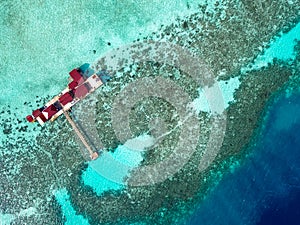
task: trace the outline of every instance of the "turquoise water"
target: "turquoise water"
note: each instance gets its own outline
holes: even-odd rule
[[[156,1],[140,1],[136,2],[128,1],[116,2],[112,0],[101,2],[94,0],[72,2],[74,1],[50,1],[15,0],[0,3],[0,28],[1,32],[0,45],[0,67],[2,80],[0,88],[4,94],[0,95],[0,106],[10,106],[19,110],[14,111],[15,117],[23,118],[39,105],[35,102],[38,98],[48,98],[57,94],[68,84],[68,72],[85,62],[92,63],[100,56],[114,48],[130,43],[136,39],[140,39],[158,30],[162,24],[166,25],[175,21],[177,17],[188,16],[197,10],[198,2],[183,0],[179,0],[164,2]],[[28,140],[34,139],[38,132],[33,130],[36,126],[35,124],[27,124],[31,132],[26,133]],[[33,104],[32,109],[23,103],[28,102]],[[0,135],[0,140],[4,139],[5,135]]]
[[[127,1],[119,2],[113,1],[99,2],[90,0],[77,2],[69,1],[49,1],[14,0],[6,3],[0,3],[0,28],[1,32],[0,47],[0,65],[2,81],[0,87],[4,94],[0,96],[0,106],[9,105],[13,108],[18,107],[15,117],[24,118],[32,109],[23,103],[35,101],[36,96],[45,97],[57,94],[67,83],[68,71],[84,62],[93,62],[97,57],[113,48],[121,46],[148,35],[160,28],[161,24],[171,24],[178,16],[183,17],[191,14],[196,11],[196,5],[203,2],[178,0],[172,1]],[[265,138],[274,139],[282,139],[281,151],[269,141],[267,147],[272,147],[273,152],[268,151],[253,157],[249,164],[239,170],[232,176],[225,179],[197,213],[191,223],[198,223],[198,216],[206,222],[202,224],[222,224],[222,216],[230,215],[231,224],[238,224],[239,219],[247,221],[253,218],[248,214],[253,213],[255,219],[268,220],[268,213],[261,209],[257,213],[255,208],[269,191],[281,193],[284,198],[297,189],[299,175],[298,170],[298,154],[294,147],[299,146],[297,137],[290,135],[290,131],[296,135],[299,128],[299,113],[300,107],[296,96],[281,102],[276,106],[270,127],[275,131]],[[143,159],[140,144],[135,142],[119,146],[114,153],[106,153],[96,161],[90,162],[81,177],[84,185],[91,187],[100,196],[107,191],[122,191],[126,186],[123,179],[130,174],[130,170],[138,166]],[[244,72],[250,69],[259,69],[271,62],[276,58],[286,61],[294,60],[295,54],[293,50],[296,39],[300,40],[300,23],[289,32],[273,39],[270,43],[270,47],[266,49],[256,59],[252,65],[245,67]],[[59,189],[54,194],[66,219],[66,224],[89,224],[82,215],[77,215],[70,201],[68,191],[64,189]],[[220,81],[219,85],[223,93],[226,107],[232,102],[235,89],[239,87],[239,81],[236,77],[226,81]],[[29,208],[24,210],[18,209],[16,214],[5,214],[0,212],[0,224],[10,224],[19,216],[29,216],[37,213],[36,208]],[[201,100],[201,90],[198,98],[194,100],[196,111],[209,111],[206,102]],[[29,124],[29,132],[26,134],[31,141],[40,130],[33,131],[36,124]],[[266,173],[274,172],[268,176],[262,177],[250,166],[253,164]],[[276,201],[281,203],[282,199],[277,199],[272,194],[270,203],[264,205],[276,208]],[[248,195],[238,192],[235,184],[244,185]],[[283,175],[276,181],[282,185],[276,186],[271,178],[277,174]],[[214,13],[215,1],[210,1],[208,12]],[[26,153],[27,149],[9,149],[13,153]],[[283,150],[292,152],[295,157],[286,156]],[[271,155],[276,159],[273,164],[266,159]],[[286,202],[291,202],[291,198],[298,198],[296,194],[291,194],[290,199],[286,198]],[[251,177],[255,185],[250,183],[242,177]],[[294,140],[293,145],[283,146],[289,140]],[[273,186],[264,184],[261,179],[269,181]],[[6,4],[12,4],[8,14],[7,10]],[[287,182],[284,175],[292,173]],[[15,174],[21,169],[15,164]],[[281,159],[276,158],[275,154],[284,155]],[[216,217],[216,211],[225,213]],[[239,213],[239,207],[245,207],[243,211]],[[270,188],[261,192],[263,186]],[[295,102],[286,105],[286,101]],[[5,135],[0,135],[0,139],[4,139]],[[288,168],[287,163],[294,166]],[[244,201],[254,203],[248,205]],[[228,198],[223,196],[229,193]]]
[[[15,219],[15,215],[11,214],[1,214],[0,212],[0,217],[1,225],[7,225],[11,224],[11,222]]]
[[[272,38],[274,39],[269,43],[269,47],[265,49],[262,49],[263,51],[254,61],[252,64],[248,65],[241,70],[243,74],[244,73],[248,71],[261,69],[262,67],[266,67],[269,65],[267,64],[272,64],[274,59],[283,60],[281,61],[291,62],[295,59],[296,53],[294,52],[294,48],[296,44],[300,39],[300,23],[298,23],[287,33],[281,33],[276,37]]]
[[[136,39],[141,38],[159,29],[165,20],[170,23],[180,16],[185,16],[193,12],[197,3],[190,2],[189,9],[185,0],[178,0],[165,2],[155,1],[140,1],[136,2],[128,1],[117,2],[113,1],[97,1],[93,0],[72,2],[74,1],[54,1],[47,0],[39,2],[29,0],[23,1],[16,0],[0,5],[0,29],[2,33],[0,41],[1,50],[0,61],[3,62],[1,69],[2,73],[6,74],[0,85],[1,90],[6,94],[0,96],[0,104],[8,103],[14,106],[20,106],[26,101],[31,101],[37,96],[56,95],[67,83],[67,72],[84,62],[92,62],[99,56],[109,50],[131,42]],[[11,6],[9,12],[6,12],[6,4]],[[18,90],[22,88],[22,95]],[[96,49],[96,55],[92,51]]]
[[[238,88],[240,84],[239,77],[235,77],[225,81],[218,81],[218,84],[223,96],[224,104],[225,109],[228,108],[229,104],[234,101],[234,94],[235,92]],[[205,95],[205,94],[201,88],[198,89],[199,96],[195,99],[193,100],[192,105],[196,112],[198,113],[201,111],[206,112],[210,112],[210,109],[209,104]]]
[[[61,209],[64,216],[66,220],[64,224],[67,225],[89,225],[88,221],[82,216],[81,215],[77,215],[70,201],[70,197],[66,189],[62,189],[60,190],[56,190],[54,194],[57,201],[61,206]]]
[[[296,54],[294,50],[296,44],[300,39],[300,23],[297,23],[288,33],[281,33],[268,43],[268,48],[262,49],[262,53],[255,58],[254,62],[247,65],[242,68],[241,71],[242,74],[255,70],[258,70],[269,65],[273,63],[274,59],[278,59],[288,63],[294,62]],[[230,102],[234,102],[234,92],[238,89],[240,84],[239,77],[235,77],[225,81],[219,81],[218,84],[222,92],[223,97],[226,109],[229,106]],[[203,91],[199,88],[199,97],[193,100],[193,106],[198,114],[201,111],[208,112],[210,111],[209,106]]]
[[[118,191],[122,190],[126,187],[125,178],[130,175],[130,170],[137,167],[143,159],[142,152],[144,150],[140,143],[144,140],[149,140],[148,135],[142,135],[138,137],[129,141],[129,144],[120,145],[114,152],[106,152],[101,155],[97,160],[89,162],[88,166],[84,172],[83,172],[81,177],[84,185],[91,187],[95,193],[99,196],[104,193],[108,191]],[[66,189],[62,189],[55,192],[55,196],[62,209],[61,209],[63,214],[66,219],[66,225],[85,224],[89,224],[87,220],[80,215],[76,215],[76,212],[70,202],[68,193]],[[8,214],[6,219],[9,219]],[[131,148],[130,150],[129,145]]]
[[[102,54],[112,49],[146,36],[159,29],[162,24],[166,25],[175,21],[177,17],[181,17],[189,15],[196,11],[198,3],[184,0],[178,0],[165,2],[157,1],[140,1],[136,2],[130,1],[117,2],[112,0],[99,2],[94,0],[82,1],[50,1],[15,0],[0,3],[0,28],[1,32],[0,47],[0,65],[2,82],[0,84],[0,89],[4,95],[0,95],[0,105],[19,109],[15,112],[15,118],[23,118],[39,105],[35,101],[37,97],[42,98],[55,95],[67,85],[68,72],[84,62],[92,63]],[[91,186],[104,187],[98,191],[99,195],[105,190],[118,189],[124,186],[120,184],[113,184],[100,176],[88,167],[85,182]],[[59,202],[61,204],[68,223],[75,219],[72,207],[67,200],[65,192]],[[25,133],[30,143],[41,130],[36,128],[36,124],[26,124],[29,131]],[[13,221],[17,215],[11,214],[4,214],[0,213],[1,222],[6,221]],[[21,147],[17,149],[10,149],[11,153],[20,154],[26,154],[26,149]],[[118,179],[123,178],[129,171],[125,171]],[[30,102],[34,106],[30,107],[23,102]],[[4,140],[6,136],[0,134],[0,140]],[[126,157],[119,153],[118,158]],[[128,156],[127,161],[135,157]],[[18,126],[13,124],[12,129]],[[5,115],[0,116],[5,120]],[[96,175],[92,180],[88,179]],[[18,167],[15,172],[18,173]]]
[[[269,107],[264,123],[260,125],[264,127],[263,134],[260,138],[252,151],[253,153],[245,163],[234,168],[231,172],[231,174],[227,174],[217,186],[198,207],[198,209],[188,221],[184,221],[183,224],[199,225],[198,224],[208,225],[212,224],[217,225],[229,224],[234,225],[245,224],[243,225],[252,224],[267,225],[298,224],[300,220],[300,157],[299,153],[300,145],[299,133],[300,125],[300,93],[287,94],[286,89],[279,94],[278,99],[273,105]],[[273,62],[275,58],[291,63],[295,59],[296,53],[294,49],[297,40],[300,40],[300,23],[299,23],[287,33],[275,38],[270,44],[269,48],[265,49],[263,53],[256,58],[253,64],[242,70],[243,73],[247,71],[259,69]]]
[[[130,171],[138,166],[143,159],[142,153],[143,149],[138,149],[130,148],[125,145],[120,145],[112,152],[104,152],[97,160],[89,162],[87,169],[83,172],[82,177],[83,183],[88,186],[92,187],[95,192],[100,195],[106,191],[113,190],[122,190],[125,186],[125,178],[130,175]],[[141,146],[135,145],[134,146],[139,147]]]
[[[12,224],[17,217],[29,217],[33,215],[37,214],[37,209],[34,207],[28,207],[30,208],[20,210],[18,213],[14,214],[6,214],[0,213],[0,225],[8,225]]]
[[[300,143],[299,128],[300,130],[300,118],[299,114],[300,100],[300,92],[289,97],[286,97],[284,91],[277,97],[279,98],[273,105],[269,107],[267,115],[264,122],[265,124],[262,136],[260,136],[256,147],[252,150],[253,152],[249,158],[231,174],[227,174],[224,178],[199,206],[198,211],[184,224],[199,225],[197,224],[220,225],[225,224],[238,225],[242,224],[247,225],[268,225],[299,224],[300,218]]]

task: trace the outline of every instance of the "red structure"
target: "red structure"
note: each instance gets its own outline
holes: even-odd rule
[[[34,118],[35,117],[38,117],[41,113],[42,111],[39,109],[35,109],[37,110],[34,110],[32,114]]]
[[[59,103],[60,101],[61,105],[65,106],[65,105],[73,100],[73,98],[70,93],[71,92],[68,92],[64,94],[59,98]]]
[[[58,110],[53,104],[51,105],[45,109],[43,110],[43,114],[47,120],[48,119],[49,119],[58,112]]]
[[[76,84],[79,85],[83,83],[85,81],[83,77],[77,69],[74,69],[69,73],[71,77],[72,78],[74,83],[78,83]],[[69,84],[70,85],[72,82]]]
[[[80,73],[79,73],[77,69],[73,69],[70,73],[69,71],[70,76],[72,77],[75,82],[80,80],[82,77]]]
[[[68,85],[69,86],[59,94],[52,99],[41,108],[34,110],[31,115],[26,116],[27,121],[32,122],[38,121],[42,126],[46,121],[50,120],[52,121],[65,112],[63,111],[68,111],[72,106],[95,90],[97,88],[104,84],[110,78],[107,74],[102,72],[99,75],[92,70],[87,63],[80,67],[72,70],[69,73],[72,80]]]
[[[78,83],[77,82],[73,80],[72,82],[68,84],[68,86],[70,89],[74,89],[77,85],[78,87]]]
[[[34,119],[32,115],[27,115],[29,116],[26,116],[27,121],[32,122],[34,121]]]
[[[79,86],[74,90],[75,97],[78,98],[84,98],[89,92],[88,88],[83,84]]]
[[[39,122],[42,126],[47,120],[53,121],[60,115],[64,114],[74,130],[88,151],[90,156],[90,160],[94,160],[98,157],[98,153],[93,151],[91,146],[88,143],[84,136],[69,115],[68,112],[75,104],[93,92],[108,81],[111,77],[104,71],[100,71],[100,73],[95,73],[90,67],[89,69],[89,64],[85,63],[80,68],[74,69],[69,73],[72,80],[64,90],[58,95],[53,98],[42,107],[33,111],[31,115],[26,116],[26,120],[30,122]]]

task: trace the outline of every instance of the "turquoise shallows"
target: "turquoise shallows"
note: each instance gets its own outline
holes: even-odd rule
[[[10,225],[16,217],[14,216],[16,215],[10,214],[4,214],[0,213],[0,224],[3,225]]]
[[[281,36],[275,37],[270,43],[268,48],[266,48],[264,52],[255,59],[253,63],[241,69],[241,72],[244,73],[253,70],[257,70],[263,67],[267,67],[269,63],[272,63],[275,58],[279,59],[280,60],[287,61],[294,60],[296,55],[294,48],[297,42],[295,41],[300,40],[300,23],[299,23],[287,33],[281,33]]]
[[[0,28],[1,32],[0,47],[0,62],[6,66],[1,67],[0,74],[3,79],[0,84],[0,88],[5,95],[0,95],[0,104],[10,104],[14,107],[19,107],[26,101],[34,101],[36,96],[44,97],[57,94],[67,85],[68,72],[75,67],[80,65],[84,62],[94,62],[99,56],[112,49],[130,43],[134,40],[144,37],[159,29],[162,24],[168,24],[174,22],[177,17],[184,17],[197,10],[198,1],[177,0],[169,1],[115,1],[111,0],[103,1],[88,0],[72,1],[45,0],[40,2],[28,0],[12,0],[7,3],[0,4]]]
[[[16,219],[20,217],[29,217],[37,213],[37,211],[36,207],[32,207],[34,206],[28,208],[20,210],[20,212],[15,214],[4,214],[0,212],[0,225],[9,225]]]
[[[103,192],[111,190],[119,190],[125,187],[124,186],[124,185],[118,183],[110,180],[102,176],[90,165],[89,165],[82,175],[82,179],[84,184],[93,188],[93,190],[98,194],[96,195],[101,195]],[[97,160],[96,160],[98,164],[102,163]]]
[[[66,219],[65,225],[89,225],[88,221],[81,215],[77,215],[75,210],[71,204],[70,199],[70,197],[66,189],[64,188],[64,189],[57,190],[54,194],[57,201],[60,204],[62,212]]]
[[[229,106],[230,102],[234,102],[234,94],[236,90],[237,89],[238,89],[240,84],[239,77],[235,77],[225,81],[218,81],[218,85],[222,93],[224,104],[225,109]],[[198,88],[198,90],[199,96],[195,99],[192,102],[192,106],[196,113],[199,115],[200,111],[206,112],[210,112],[209,102],[208,101],[202,88]]]
[[[109,50],[131,42],[136,39],[144,37],[159,29],[162,24],[172,23],[178,17],[187,16],[197,9],[198,1],[179,0],[165,1],[156,0],[152,1],[118,1],[108,0],[104,1],[86,0],[73,1],[69,0],[64,1],[52,0],[35,1],[29,0],[0,1],[0,27],[1,31],[0,46],[0,58],[1,66],[0,75],[3,79],[0,85],[0,89],[4,94],[0,96],[0,106],[8,105],[12,108],[19,108],[14,112],[18,118],[23,118],[35,108],[37,96],[44,98],[58,94],[68,84],[68,72],[84,62],[93,62],[98,57]],[[36,124],[29,124],[24,120],[30,130],[27,134],[29,143],[33,141],[39,130],[35,131],[31,129],[36,129]],[[0,213],[0,223],[8,224],[19,215]],[[62,198],[61,203],[64,209],[71,207],[70,203]],[[23,147],[19,149],[10,149],[13,154],[27,151]],[[29,102],[33,104],[32,108],[22,104]],[[5,135],[0,134],[0,140],[5,139]],[[68,219],[66,224],[71,224],[72,218]],[[65,210],[66,214],[72,210]],[[45,102],[41,101],[40,106]]]
[[[87,169],[83,172],[82,177],[83,183],[88,186],[92,187],[95,192],[100,195],[106,191],[113,190],[122,190],[125,186],[124,179],[129,176],[131,170],[139,165],[143,159],[142,155],[145,148],[151,146],[154,142],[153,138],[149,135],[144,134],[129,140],[123,145],[119,145],[114,152],[104,152],[97,160],[89,162]]]

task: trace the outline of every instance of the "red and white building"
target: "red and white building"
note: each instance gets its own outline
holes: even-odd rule
[[[110,78],[110,77],[106,72],[102,71],[99,73],[95,73],[90,67],[89,69],[89,64],[85,63],[80,67],[72,70],[69,74],[72,81],[68,85],[60,94],[56,96],[47,103],[42,107],[33,111],[32,115],[28,115],[26,118],[29,122],[33,122],[37,121],[42,125],[47,121],[53,121],[65,111],[70,110],[73,105],[93,92],[99,87],[106,83]]]

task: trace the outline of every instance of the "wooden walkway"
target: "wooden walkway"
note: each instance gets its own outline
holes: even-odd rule
[[[87,142],[84,137],[75,123],[72,119],[67,111],[63,111],[64,114],[68,121],[71,125],[73,129],[88,151],[90,155],[90,157],[93,161],[94,160],[98,158],[98,154],[97,152],[93,152],[92,148],[90,146]]]

